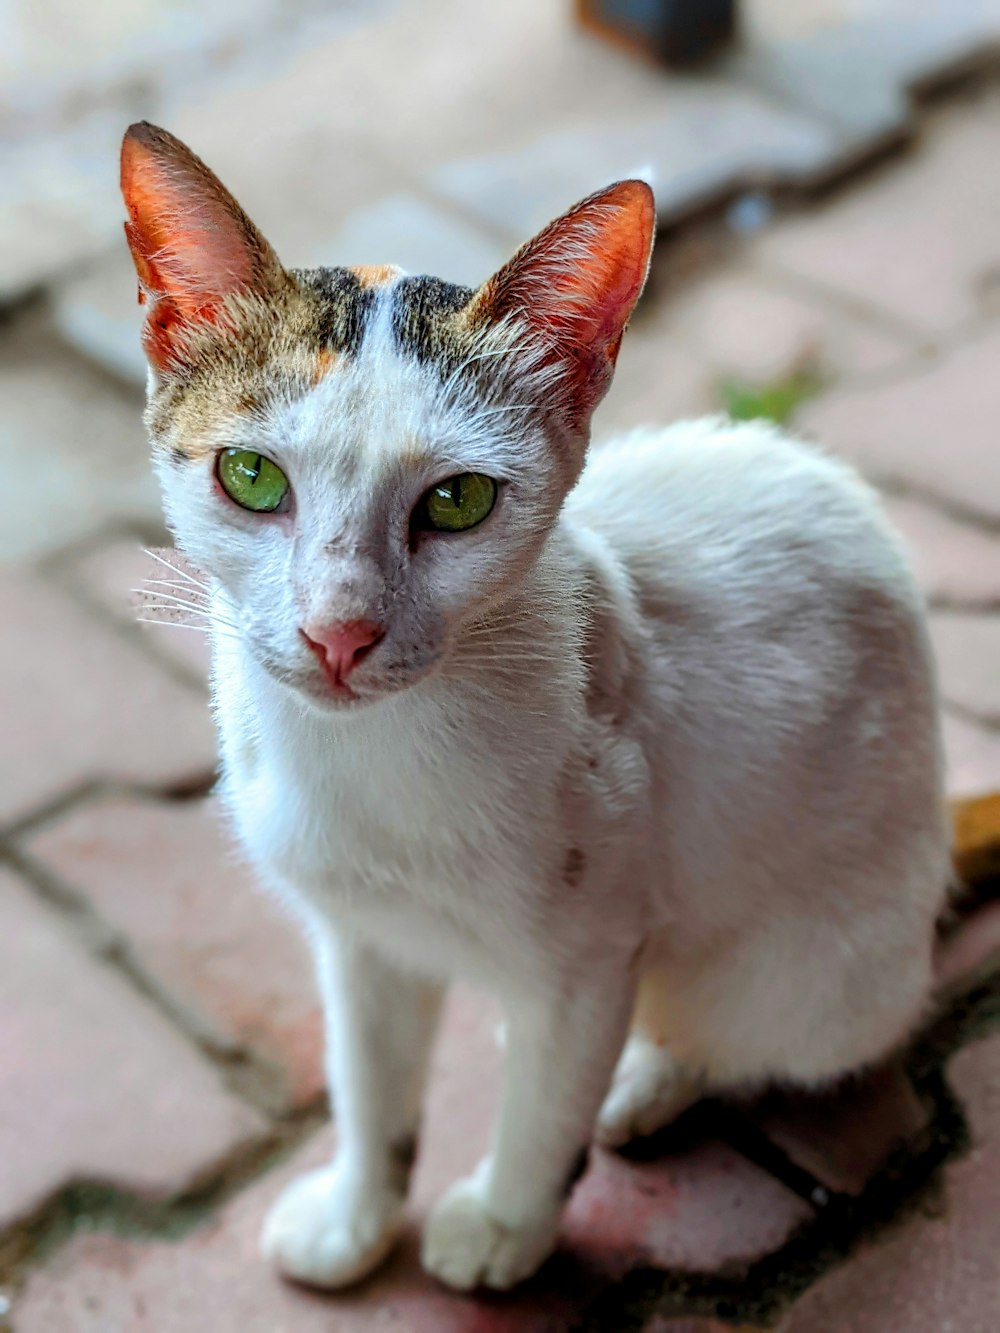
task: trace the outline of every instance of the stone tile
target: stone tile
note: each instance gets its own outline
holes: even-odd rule
[[[294,96],[270,100],[267,84],[303,50],[330,49],[347,28],[386,9],[386,5],[344,0],[332,6],[304,0],[291,11],[273,0],[250,0],[236,16],[222,8],[195,8],[175,0],[152,9],[110,0],[92,22],[78,23],[53,0],[16,8],[5,31],[6,50],[17,52],[6,83],[0,130],[5,142],[5,208],[0,219],[0,298],[9,299],[56,277],[67,276],[119,239],[122,213],[117,186],[117,157],[123,127],[142,117],[169,124],[197,112],[198,124],[236,139],[244,129],[248,145],[258,143],[263,154],[274,150],[273,135],[291,119],[301,132],[296,147],[306,148],[312,126],[325,123],[323,116],[296,119]],[[276,152],[274,176],[303,166],[301,155],[295,164]],[[251,103],[252,114],[242,120],[227,117],[238,110],[240,94]],[[352,149],[342,140],[341,171]]]
[[[560,1253],[529,1286],[511,1296],[472,1299],[451,1294],[419,1274],[415,1228],[408,1232],[398,1254],[383,1272],[354,1292],[326,1297],[281,1285],[255,1254],[259,1228],[267,1206],[290,1174],[321,1160],[329,1145],[324,1133],[297,1160],[249,1188],[217,1218],[179,1244],[157,1245],[100,1236],[81,1236],[31,1277],[16,1310],[19,1333],[38,1333],[58,1326],[61,1333],[96,1333],[120,1326],[170,1333],[204,1325],[217,1333],[269,1333],[294,1326],[297,1333],[374,1328],[397,1328],[414,1333],[533,1333],[569,1327],[587,1303],[629,1264],[650,1262],[701,1270],[739,1262],[778,1245],[807,1212],[799,1200],[730,1150],[709,1143],[681,1155],[637,1166],[598,1152],[569,1207]],[[418,1167],[412,1213],[415,1225],[448,1182],[475,1161],[484,1146],[496,1096],[498,1056],[493,1039],[494,1013],[489,1007],[461,993],[451,1003],[433,1074],[423,1151]]]
[[[33,557],[97,532],[110,521],[131,518],[158,524],[160,508],[141,420],[141,400],[119,392],[116,386],[60,347],[47,325],[32,312],[0,329],[0,458],[6,495],[17,497],[17,504],[8,504],[0,540],[0,560]]]
[[[935,952],[936,993],[944,1000],[959,994],[1000,971],[1000,902],[995,901],[981,905],[967,917],[962,919],[946,938],[940,941]]]
[[[817,117],[836,131],[836,147],[821,174],[832,176],[906,136],[912,119],[909,92],[918,86],[923,91],[989,54],[1000,36],[1000,16],[978,0],[956,0],[945,8],[933,0],[891,0],[855,5],[826,1],[795,7],[801,12],[789,22],[788,13],[779,16],[771,0],[750,6],[744,41],[730,65],[747,84]]]
[[[255,881],[224,834],[222,813],[211,800],[170,803],[110,798],[82,805],[26,841],[26,848],[42,865],[85,896],[122,937],[131,955],[176,1004],[192,1013],[198,1028],[222,1046],[247,1051],[282,1073],[282,1102],[302,1106],[324,1090],[322,1023],[310,959],[299,926]]]
[[[0,823],[16,819],[86,780],[104,778],[153,785],[174,785],[210,771],[214,764],[215,746],[206,699],[170,677],[124,636],[101,625],[71,597],[31,575],[0,570],[0,616],[8,631],[0,661],[0,692],[8,702],[5,723],[5,762],[0,783]]]
[[[932,613],[930,620],[931,635],[938,664],[942,695],[947,702],[951,702],[979,718],[1000,724],[1000,615],[942,611]]]
[[[0,874],[0,1005],[4,1016],[0,1073],[0,1229],[27,1215],[57,1189],[74,1180],[102,1181],[145,1196],[168,1198],[182,1191],[265,1126],[255,1112],[226,1092],[215,1071],[148,1003],[121,980],[111,967],[85,954],[65,933],[57,916],[37,902],[8,872]]]
[[[996,447],[996,422],[1000,413],[1000,378],[994,373],[1000,353],[1000,328],[957,349],[927,367],[916,367],[908,374],[890,382],[834,391],[805,406],[798,418],[799,425],[826,446],[848,458],[872,479],[909,484],[995,521],[1000,517],[1000,451]]]
[[[890,1064],[843,1082],[837,1089],[822,1095],[792,1094],[769,1096],[759,1109],[749,1111],[750,1116],[797,1165],[807,1171],[831,1191],[859,1195],[873,1175],[885,1164],[894,1149],[918,1140],[928,1121],[928,1114],[916,1094],[909,1079],[897,1064]]]
[[[578,95],[584,103],[572,120],[518,147],[488,155],[481,152],[446,163],[428,174],[429,185],[473,216],[521,237],[530,235],[577,200],[608,182],[640,173],[654,184],[660,220],[674,219],[719,199],[748,181],[763,186],[775,180],[809,176],[830,153],[830,134],[815,121],[715,75],[671,80],[646,70],[636,61],[629,97],[616,103],[607,96],[606,81],[595,98],[582,84]]]
[[[721,379],[736,379],[757,385],[785,377],[805,363],[815,368],[821,378],[836,382],[885,372],[901,363],[913,351],[906,341],[889,335],[823,301],[785,288],[768,277],[741,265],[731,265],[695,283],[666,302],[670,329]]]
[[[993,167],[1000,142],[1000,98],[991,90],[970,109],[969,102],[959,103],[929,120],[926,131],[909,158],[895,159],[861,189],[848,191],[763,235],[754,248],[757,259],[776,268],[822,284],[864,304],[881,308],[928,337],[940,337],[976,316],[980,276],[1000,265],[1000,238],[991,222],[1000,207],[1000,180]],[[896,28],[897,41],[906,25]]]
[[[908,546],[921,586],[929,600],[961,606],[1000,606],[1000,537],[957,521],[932,505],[919,500],[891,495],[885,498],[886,512]]]
[[[885,1238],[862,1248],[847,1264],[833,1270],[800,1299],[779,1326],[781,1333],[871,1333],[993,1333],[997,1325],[997,1254],[1000,1247],[1000,1215],[995,1207],[1000,1188],[1000,1035],[963,1049],[950,1063],[949,1079],[969,1114],[974,1145],[970,1154],[947,1169],[944,1206],[935,1217],[917,1217],[897,1227]]]
[[[943,716],[943,732],[946,762],[946,782],[949,795],[957,797],[980,796],[1000,789],[1000,731],[981,726],[947,712]]]
[[[58,578],[75,592],[83,592],[126,629],[134,628],[159,656],[169,658],[193,680],[203,684],[207,682],[211,658],[208,636],[196,619],[187,617],[180,608],[174,621],[173,612],[142,609],[147,599],[135,590],[148,588],[148,597],[153,598],[161,590],[149,580],[175,579],[182,588],[163,587],[162,592],[199,601],[198,590],[192,586],[190,595],[183,590],[184,580],[181,574],[174,575],[145,551],[139,539],[115,538],[60,566]],[[170,622],[162,625],[147,623],[139,617],[154,617],[161,614]],[[177,556],[163,558],[181,560]]]

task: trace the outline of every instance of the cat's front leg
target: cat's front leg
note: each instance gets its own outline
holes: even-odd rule
[[[413,1159],[429,1052],[440,1009],[441,987],[402,971],[364,943],[325,930],[318,937],[318,968],[326,1014],[328,1077],[337,1130],[337,1146],[333,1162],[294,1181],[277,1200],[265,1223],[261,1248],[287,1276],[321,1287],[340,1287],[364,1277],[387,1255],[399,1233]]]
[[[595,1118],[624,1038],[634,994],[628,969],[625,965],[618,973],[576,982],[573,989],[560,989],[547,999],[521,1000],[508,1007],[507,1052],[502,1101],[492,1151],[471,1176],[453,1186],[433,1211],[424,1229],[422,1256],[424,1268],[447,1284],[463,1291],[480,1284],[504,1290],[532,1274],[554,1248],[562,1207],[584,1166]]]

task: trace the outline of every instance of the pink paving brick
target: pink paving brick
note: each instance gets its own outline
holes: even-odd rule
[[[805,362],[834,382],[885,372],[912,355],[912,344],[904,338],[891,335],[842,310],[834,304],[742,265],[713,270],[710,275],[671,297],[661,298],[660,323],[711,369],[713,380],[735,378],[756,385],[785,377]]]
[[[1000,606],[1000,538],[955,520],[930,504],[902,497],[890,497],[885,503],[886,511],[908,548],[925,595],[930,599],[974,606],[979,603]]]
[[[967,918],[961,920],[948,936],[940,941],[935,953],[935,974],[938,993],[944,999],[967,990],[977,982],[1000,971],[1000,900],[982,905]]]
[[[173,598],[199,602],[202,595],[180,573],[173,573],[152,556],[146,554],[139,540],[117,538],[100,546],[68,564],[61,572],[61,580],[83,591],[116,620],[127,627],[135,626],[156,653],[171,660],[195,681],[205,683],[211,661],[208,639],[197,618],[185,616],[181,608],[176,608],[177,620],[171,611],[158,612],[146,604],[150,596],[166,594],[166,608],[174,607]],[[170,623],[163,626],[145,622],[160,615]],[[148,588],[148,596],[142,604],[135,590]],[[149,580],[168,580],[177,585],[170,587]],[[180,561],[178,557],[164,555],[169,559]]]
[[[16,1309],[19,1333],[102,1333],[121,1326],[133,1333],[186,1333],[199,1326],[217,1333],[269,1333],[286,1328],[301,1333],[391,1328],[412,1333],[535,1333],[565,1329],[590,1299],[630,1265],[652,1263],[703,1271],[748,1261],[777,1247],[808,1213],[804,1205],[775,1181],[723,1146],[709,1143],[685,1154],[638,1166],[599,1152],[570,1203],[560,1253],[523,1292],[479,1300],[450,1294],[421,1275],[417,1262],[417,1235],[412,1228],[388,1269],[355,1292],[332,1297],[296,1290],[278,1281],[256,1255],[257,1234],[268,1204],[292,1173],[321,1161],[330,1147],[326,1132],[290,1164],[247,1189],[216,1218],[177,1245],[135,1242],[94,1235],[79,1237],[30,1279]],[[493,1035],[495,1015],[489,1006],[463,993],[453,998],[435,1065],[422,1153],[415,1182],[414,1224],[454,1176],[472,1165],[484,1147],[495,1102],[499,1059]]]
[[[265,1128],[257,1114],[226,1091],[214,1069],[107,964],[88,955],[68,936],[58,915],[37,901],[12,875],[0,872],[0,1229],[27,1215],[56,1190],[74,1180],[105,1181],[146,1196],[169,1197],[179,1192]]]
[[[865,1246],[850,1262],[826,1276],[795,1305],[780,1326],[781,1333],[939,1333],[997,1333],[1000,1298],[997,1257],[1000,1252],[1000,1074],[1000,1036],[995,1035],[962,1050],[949,1064],[949,1080],[968,1111],[974,1144],[971,1154],[947,1168],[944,1204],[933,1216],[918,1216],[896,1226],[884,1240]]]
[[[1000,725],[1000,615],[939,611],[931,616],[931,633],[938,665],[942,693],[945,700],[959,706],[976,718],[992,721]]]
[[[321,1017],[311,963],[299,926],[258,886],[225,836],[222,812],[209,800],[174,803],[109,798],[80,806],[26,842],[27,849],[67,884],[85,893],[98,912],[122,934],[140,964],[216,1042],[248,1050],[281,1073],[283,1104],[302,1105],[323,1090]]]
[[[997,422],[1000,417],[1000,379],[995,370],[1000,361],[1000,329],[994,327],[929,364],[915,364],[908,375],[865,387],[834,391],[806,406],[797,419],[802,428],[831,450],[841,454],[874,479],[909,483],[993,520],[1000,515],[1000,451],[997,447]]]
[[[949,793],[954,796],[978,796],[1000,789],[1000,731],[982,726],[946,713],[943,720],[943,729],[946,758],[946,777]]]
[[[793,1094],[772,1096],[750,1116],[795,1162],[832,1191],[860,1195],[872,1176],[884,1165],[894,1149],[909,1144],[917,1144],[928,1122],[928,1113],[899,1064],[893,1063],[844,1081],[836,1090],[822,1095]]]
[[[861,304],[879,307],[926,336],[938,336],[967,323],[978,314],[982,276],[1000,265],[1000,236],[994,222],[1000,211],[1000,177],[995,168],[1000,136],[1000,100],[992,89],[969,115],[967,104],[955,106],[932,123],[909,159],[896,158],[860,189],[845,192],[835,200],[767,233],[755,248],[760,261],[838,292]]]
[[[5,762],[0,779],[0,823],[26,815],[35,807],[89,779],[104,778],[151,784],[173,784],[212,769],[215,745],[205,697],[173,680],[134,645],[101,624],[63,592],[30,575],[7,570],[0,577],[0,616],[5,627],[17,626],[17,634],[7,633],[0,659],[0,693],[5,701],[4,736]]]

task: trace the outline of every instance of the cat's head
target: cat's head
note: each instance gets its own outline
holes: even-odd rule
[[[146,314],[143,341],[150,367],[147,416],[169,520],[182,549],[217,585],[232,629],[264,668],[323,708],[358,704],[412,685],[459,654],[464,633],[496,614],[531,569],[584,462],[591,414],[609,386],[623,330],[646,278],[654,227],[652,192],[640,181],[623,181],[595,194],[552,223],[476,291],[388,267],[288,270],[215,176],[173,135],[144,123],[129,128],[122,149],[122,186],[129,217],[126,227]]]

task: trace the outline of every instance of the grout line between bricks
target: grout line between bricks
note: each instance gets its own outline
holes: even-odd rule
[[[184,801],[209,795],[217,780],[217,771],[195,770],[172,782],[154,783],[108,778],[88,778],[36,806],[31,810],[0,827],[0,852],[14,841],[48,826],[80,805],[96,799],[116,797],[130,799],[173,801]]]
[[[318,1098],[313,1104],[288,1113],[255,1139],[238,1147],[202,1172],[179,1193],[169,1199],[152,1200],[102,1180],[75,1180],[58,1189],[31,1213],[0,1232],[0,1283],[14,1291],[22,1284],[28,1269],[39,1264],[68,1243],[79,1228],[114,1234],[130,1239],[168,1242],[181,1240],[236,1195],[274,1169],[328,1123],[325,1098]]]
[[[988,731],[1000,731],[1000,714],[983,713],[958,701],[945,697],[942,701],[942,710],[961,720],[971,723]]]
[[[973,528],[990,536],[1000,536],[1000,519],[996,514],[981,510],[946,495],[920,483],[916,483],[897,474],[884,473],[880,474],[869,474],[869,481],[889,497],[916,500],[936,510],[953,521]]]
[[[191,1045],[216,1068],[227,1090],[269,1119],[281,1113],[284,1078],[279,1071],[238,1043],[219,1037],[207,1024],[155,978],[136,957],[129,939],[94,908],[85,894],[52,872],[29,853],[14,844],[0,847],[0,861],[6,862],[32,891],[69,923],[82,945],[112,968],[138,997],[152,1006]]]

